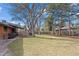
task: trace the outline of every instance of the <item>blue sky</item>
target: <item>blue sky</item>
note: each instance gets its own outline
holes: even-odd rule
[[[20,21],[15,22],[17,21],[12,21],[11,19],[12,17],[9,12],[12,7],[7,3],[8,4],[4,4],[0,3],[0,21],[2,20],[6,20],[8,22],[16,23],[14,22],[18,23]],[[79,11],[79,7],[74,7],[75,11],[76,10],[78,9]],[[44,17],[47,17],[48,16],[45,12],[44,15]],[[75,17],[71,17],[76,20],[76,19],[79,19]],[[74,21],[76,22],[78,21]],[[31,7],[31,6],[30,5],[30,7]],[[43,22],[42,23],[43,25]]]
[[[8,4],[4,4],[0,3],[0,21],[3,20],[7,20],[5,21],[10,22],[18,24],[19,22],[20,21],[15,22],[17,21],[12,21],[11,19],[12,17],[9,12],[12,7],[7,3]]]
[[[7,22],[18,23],[20,21],[12,21],[11,19],[12,17],[9,12],[12,7],[11,8],[10,4],[7,3],[5,4],[0,3],[0,22],[2,20],[6,20]],[[46,17],[47,17],[47,13],[44,13],[43,16]],[[31,8],[31,3],[30,6]]]
[[[9,10],[8,9],[10,8],[8,4],[0,4],[0,20],[5,20],[10,21],[11,17],[11,16],[8,12]]]

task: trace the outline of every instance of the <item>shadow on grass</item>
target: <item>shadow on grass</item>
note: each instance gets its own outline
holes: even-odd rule
[[[17,39],[8,45],[9,50],[10,50],[14,57],[15,56],[23,56],[23,38],[17,38]]]

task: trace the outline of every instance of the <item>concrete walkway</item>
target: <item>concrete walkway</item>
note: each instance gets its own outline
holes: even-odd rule
[[[9,50],[7,46],[9,45],[7,44],[9,44],[15,40],[16,40],[16,38],[14,39],[9,39],[1,40],[0,38],[0,56],[12,56],[12,54],[10,50]]]

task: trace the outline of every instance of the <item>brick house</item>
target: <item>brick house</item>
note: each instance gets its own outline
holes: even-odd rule
[[[18,33],[17,32],[18,28],[22,28],[14,24],[5,22],[0,22],[0,39],[7,39],[13,37],[15,37]]]

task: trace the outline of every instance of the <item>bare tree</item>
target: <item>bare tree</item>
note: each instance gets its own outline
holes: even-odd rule
[[[14,17],[14,18],[19,20],[23,22],[25,23],[23,24],[27,25],[25,26],[29,28],[29,32],[30,32],[32,36],[36,36],[34,35],[35,33],[35,26],[37,23],[37,22],[42,15],[45,11],[46,7],[47,4],[40,4],[30,3],[32,4],[25,3],[22,3],[18,4],[14,4],[10,5],[13,6],[13,7],[11,11],[13,11],[11,13]]]

